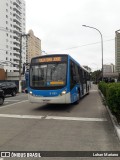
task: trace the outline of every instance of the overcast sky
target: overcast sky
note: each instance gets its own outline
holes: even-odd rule
[[[27,32],[31,28],[36,36],[41,39],[41,44],[42,50],[49,54],[54,54],[58,53],[63,54],[70,54],[74,58],[82,65],[87,65],[94,70],[101,68],[101,64],[102,64],[101,60],[102,56],[101,49],[101,38],[99,32],[93,29],[87,28],[82,26],[83,24],[94,27],[100,30],[103,36],[103,44],[104,64],[114,63],[115,59],[115,31],[120,29],[120,0],[26,0],[26,20],[27,20],[26,24]]]

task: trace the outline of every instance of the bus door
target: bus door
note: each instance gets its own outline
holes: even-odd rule
[[[70,64],[70,83],[71,97],[71,101],[74,102],[78,100],[79,98],[80,100],[81,94],[80,89],[80,85],[79,72],[78,67],[71,59]]]

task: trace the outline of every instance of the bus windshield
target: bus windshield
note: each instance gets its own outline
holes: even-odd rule
[[[59,87],[57,88],[62,87],[66,85],[66,73],[67,63],[60,62],[58,63],[48,63],[31,65],[30,70],[30,86],[33,88],[43,89],[46,88],[46,89],[50,88]]]

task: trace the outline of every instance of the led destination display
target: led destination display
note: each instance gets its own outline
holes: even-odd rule
[[[49,57],[38,57],[34,59],[32,59],[32,63],[45,63],[58,62],[63,62],[67,61],[67,57],[65,56],[54,56],[56,57],[52,56],[47,56]]]

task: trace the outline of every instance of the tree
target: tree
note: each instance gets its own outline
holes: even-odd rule
[[[97,70],[93,72],[91,72],[91,80],[95,82],[97,84],[102,78],[101,74],[102,76],[102,74],[101,70]]]

